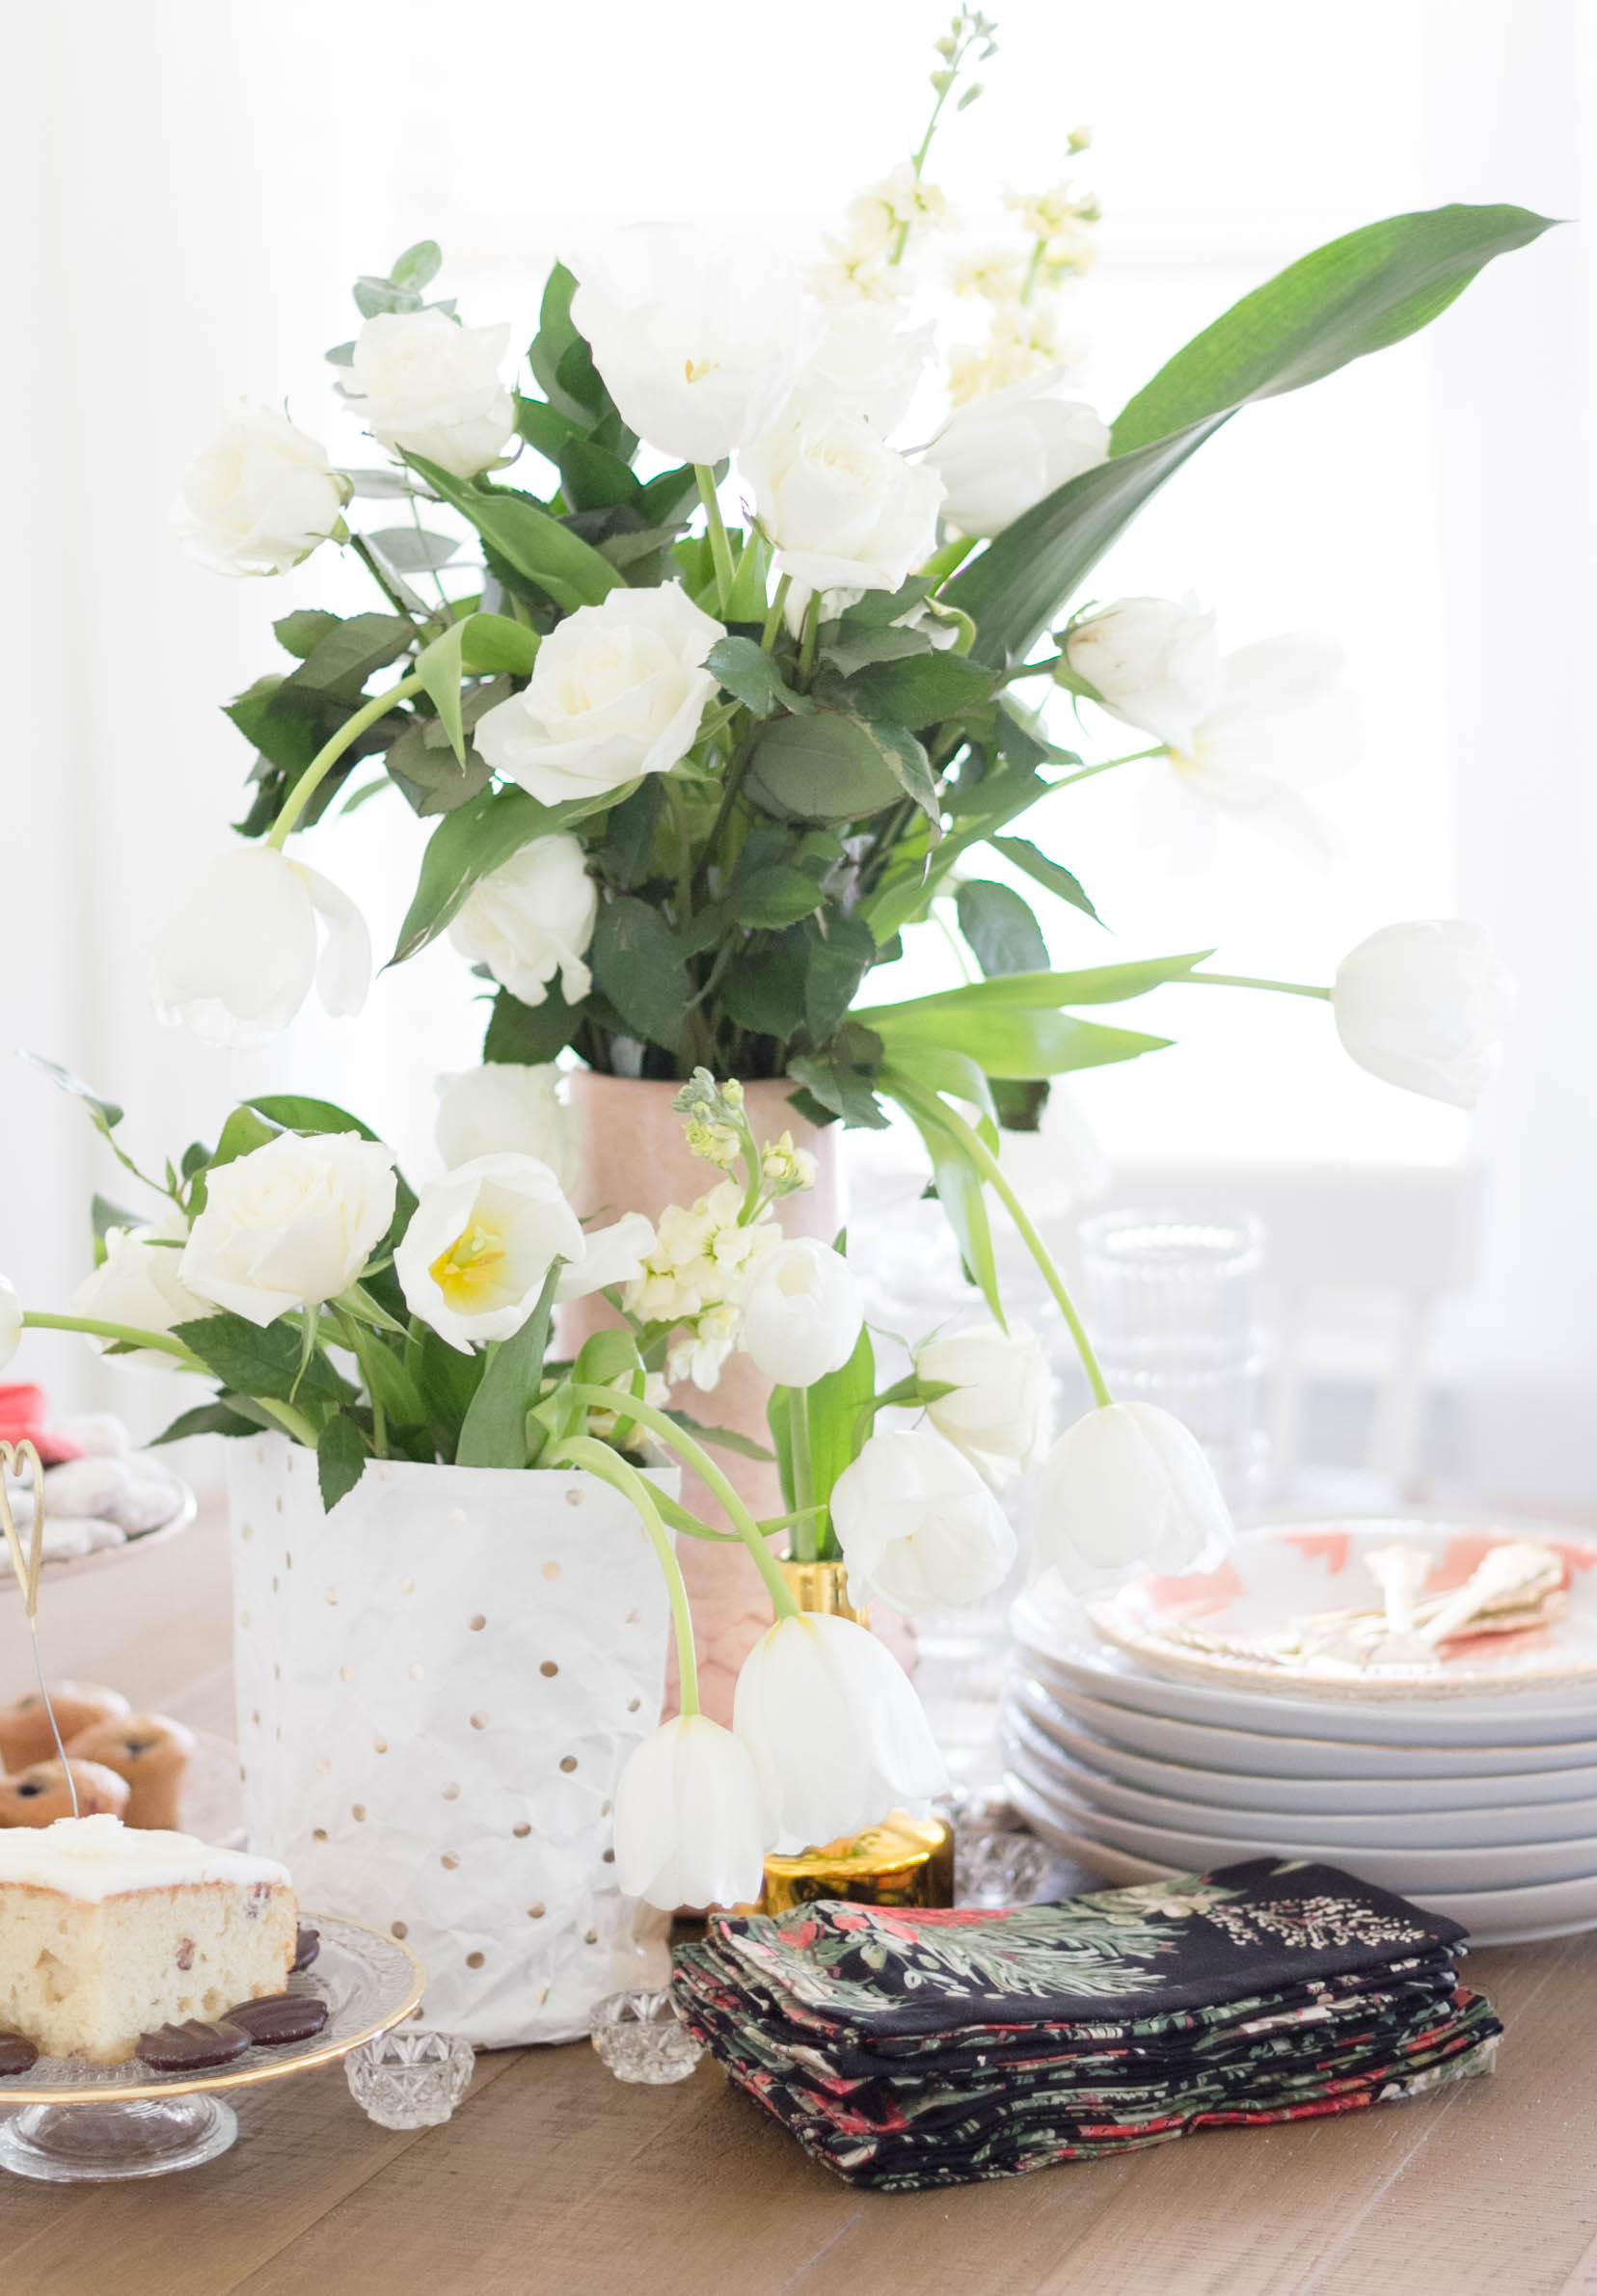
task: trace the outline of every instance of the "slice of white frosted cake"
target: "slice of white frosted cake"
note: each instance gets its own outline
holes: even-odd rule
[[[183,1833],[127,1829],[116,1817],[61,1819],[45,1828],[0,1828],[0,2027],[31,2039],[44,2056],[118,2064],[132,2056],[139,2035],[169,2022],[215,2018],[235,2003],[283,1991],[294,1958],[297,1909],[287,1872],[276,1862],[209,1847]]]

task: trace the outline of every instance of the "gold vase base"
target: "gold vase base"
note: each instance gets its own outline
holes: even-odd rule
[[[803,1903],[826,1899],[887,1906],[944,1908],[953,1906],[955,1871],[953,1828],[940,1818],[916,1819],[900,1809],[864,1833],[793,1855],[768,1855],[760,1911],[776,1914]]]

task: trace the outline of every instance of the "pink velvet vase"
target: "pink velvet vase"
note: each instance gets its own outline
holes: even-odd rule
[[[579,1215],[611,1218],[633,1209],[656,1220],[668,1203],[690,1203],[717,1183],[715,1169],[689,1152],[673,1099],[679,1087],[668,1081],[630,1080],[580,1069],[569,1078],[570,1102],[579,1130],[581,1177],[572,1194]],[[677,1547],[694,1615],[703,1711],[728,1724],[738,1668],[772,1615],[762,1580],[744,1549],[683,1537]],[[774,1139],[786,1130],[818,1160],[816,1186],[783,1201],[778,1214],[785,1231],[831,1241],[843,1224],[840,1124],[817,1129],[789,1105],[790,1084],[778,1078],[745,1084],[745,1103],[756,1140]],[[747,1357],[737,1353],[726,1363],[717,1389],[704,1394],[686,1382],[673,1391],[672,1403],[707,1424],[726,1425],[768,1445],[766,1411],[771,1388]],[[783,1504],[776,1466],[719,1450],[717,1461],[757,1518],[779,1514]],[[616,1320],[605,1302],[592,1298],[561,1310],[561,1346],[572,1351],[593,1331]],[[715,1527],[725,1527],[718,1506],[696,1477],[684,1476],[683,1502]],[[886,1635],[903,1658],[902,1635]]]

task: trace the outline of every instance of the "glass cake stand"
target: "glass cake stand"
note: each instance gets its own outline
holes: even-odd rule
[[[0,2080],[0,2169],[53,2183],[147,2177],[201,2165],[232,2146],[238,2120],[223,2092],[275,2081],[336,2061],[402,2021],[421,2001],[426,1973],[413,1953],[391,1935],[346,1918],[302,1912],[301,1921],[319,1930],[320,1951],[312,1966],[289,1979],[288,1991],[317,1994],[329,2004],[329,2022],[311,2039],[279,2047],[255,2047],[227,2066],[197,2073],[158,2073],[133,2060],[115,2067],[41,2057],[26,2075]]]

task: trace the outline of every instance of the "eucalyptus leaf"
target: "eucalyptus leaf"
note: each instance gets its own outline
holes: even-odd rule
[[[83,1102],[89,1109],[97,1128],[107,1132],[114,1130],[123,1120],[124,1111],[121,1106],[98,1094],[64,1067],[41,1055],[25,1052],[21,1055],[28,1064],[50,1079],[60,1089]]]
[[[390,278],[395,285],[418,290],[424,289],[435,278],[442,266],[443,258],[441,250],[435,241],[428,239],[414,244],[396,258],[391,269]]]
[[[392,567],[402,573],[429,573],[443,568],[458,555],[462,544],[456,539],[411,527],[396,527],[368,533],[365,538]]]

